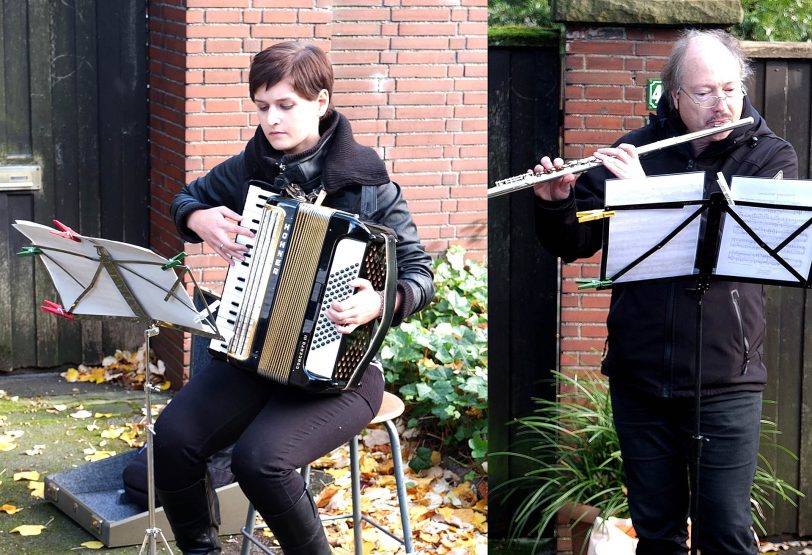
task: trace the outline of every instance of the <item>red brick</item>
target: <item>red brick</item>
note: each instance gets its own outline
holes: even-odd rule
[[[651,42],[646,42],[636,43],[636,54],[643,57],[652,56],[660,56],[665,57],[669,56],[674,45],[670,43]]]
[[[351,8],[337,7],[333,11],[335,21],[390,21],[390,11],[386,9]]]
[[[575,84],[622,85],[629,85],[633,83],[632,75],[628,72],[622,71],[582,71],[570,71],[566,73],[566,82],[569,84]]]
[[[455,23],[421,23],[407,24],[405,23],[400,25],[398,34],[402,36],[429,36],[456,35],[458,32],[458,25]]]
[[[313,27],[297,23],[295,24],[279,24],[275,23],[271,25],[259,25],[251,27],[251,37],[256,38],[268,38],[289,40],[298,39],[305,39],[313,37]]]
[[[623,94],[627,87],[613,87],[611,86],[605,87],[597,85],[590,85],[583,88],[584,92],[584,98],[592,100],[623,100]]]
[[[396,22],[405,21],[450,21],[451,12],[446,8],[438,8],[436,9],[393,9],[391,13],[391,20]]]
[[[623,57],[605,56],[587,56],[585,59],[585,69],[590,70],[620,70],[627,69],[625,66],[625,60]]]
[[[574,41],[567,43],[566,53],[596,54],[613,55],[611,56],[634,55],[634,43],[626,41]]]
[[[393,37],[391,40],[391,48],[394,50],[447,50],[449,47],[449,39],[442,37],[429,38],[429,37],[414,38],[406,37]]]

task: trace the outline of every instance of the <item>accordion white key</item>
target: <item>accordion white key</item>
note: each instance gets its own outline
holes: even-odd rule
[[[224,340],[212,340],[209,347],[211,353],[237,367],[252,371],[277,382],[320,393],[337,392],[355,388],[366,368],[380,348],[393,315],[397,276],[394,233],[385,227],[361,221],[352,214],[281,197],[252,184],[249,189],[241,224],[255,233],[253,240],[239,235],[236,240],[250,248],[245,261],[229,267],[215,323]],[[376,290],[384,291],[384,310],[381,318],[358,327],[351,334],[339,334],[324,313],[334,300],[343,300],[355,292],[347,283],[357,277],[368,279]]]

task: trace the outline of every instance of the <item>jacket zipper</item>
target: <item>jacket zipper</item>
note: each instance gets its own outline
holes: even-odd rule
[[[745,375],[747,372],[749,364],[749,342],[744,332],[744,328],[743,319],[738,301],[739,297],[739,293],[737,289],[733,289],[731,292],[732,303],[737,317],[739,328],[740,336],[742,340],[743,356],[741,375]]]

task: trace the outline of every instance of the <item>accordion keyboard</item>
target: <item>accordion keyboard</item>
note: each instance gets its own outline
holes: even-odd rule
[[[229,344],[234,335],[238,316],[245,301],[245,288],[250,276],[256,237],[250,238],[239,234],[236,239],[237,243],[244,245],[249,249],[244,261],[238,262],[230,268],[221,294],[220,307],[217,314],[216,324],[219,331],[223,337],[223,341],[211,340],[210,349],[226,354],[229,350]],[[256,234],[258,234],[263,211],[270,193],[258,187],[251,186],[249,190],[242,216],[241,225]]]

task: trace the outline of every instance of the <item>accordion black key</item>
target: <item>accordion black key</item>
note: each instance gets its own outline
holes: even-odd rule
[[[256,234],[251,240],[240,235],[236,240],[250,248],[245,261],[229,267],[215,322],[223,340],[212,340],[209,349],[213,356],[226,360],[234,366],[257,373],[274,381],[319,393],[339,392],[357,387],[363,372],[380,348],[393,315],[397,277],[394,234],[388,228],[361,221],[352,214],[275,195],[256,186],[250,186],[241,224]],[[358,327],[350,334],[339,334],[324,313],[334,300],[343,300],[355,292],[347,283],[357,277],[368,279],[375,289],[384,293],[384,310],[381,318]]]

